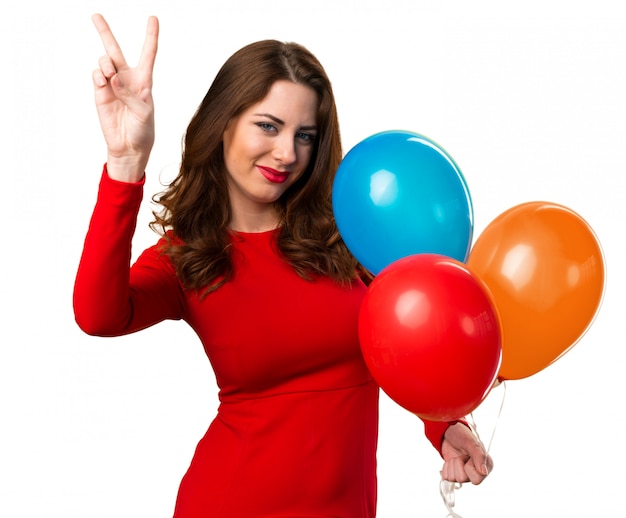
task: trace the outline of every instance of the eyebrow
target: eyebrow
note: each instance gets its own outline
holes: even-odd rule
[[[267,113],[256,113],[255,116],[267,117],[268,118],[280,125],[285,125],[285,122],[279,118],[271,114]],[[318,129],[316,125],[313,125],[309,126],[304,126],[300,127],[300,130],[313,130],[317,131]]]

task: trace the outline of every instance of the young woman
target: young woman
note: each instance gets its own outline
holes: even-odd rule
[[[174,517],[375,517],[376,508],[376,456],[379,391],[361,357],[357,333],[358,308],[366,290],[361,269],[344,245],[334,223],[331,201],[332,179],[342,157],[337,116],[330,82],[315,56],[297,44],[263,40],[240,49],[223,65],[187,129],[179,175],[157,199],[163,209],[155,215],[154,226],[163,236],[130,266],[131,243],[143,190],[144,173],[154,139],[152,72],[157,50],[158,21],[151,17],[138,67],[130,69],[104,18],[93,16],[106,51],[94,75],[96,104],[108,154],[75,283],[74,305],[77,324],[90,335],[113,336],[135,332],[169,318],[184,320],[197,332],[216,374],[220,400],[218,414],[199,443],[179,490]],[[483,446],[463,423],[425,423],[425,433],[444,458],[442,474],[449,481],[481,483],[493,464]]]

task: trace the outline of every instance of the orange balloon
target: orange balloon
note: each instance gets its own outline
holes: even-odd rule
[[[605,268],[602,250],[592,229],[579,215],[567,208],[553,203],[529,202],[514,207],[503,213],[490,223],[475,242],[466,265],[489,287],[501,319],[502,331],[502,361],[498,376],[499,380],[521,379],[534,374],[547,367],[575,345],[591,324],[600,306],[604,290]]]

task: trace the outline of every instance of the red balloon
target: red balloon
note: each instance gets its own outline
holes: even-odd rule
[[[500,320],[489,292],[482,281],[461,262],[438,254],[417,254],[402,258],[390,264],[377,275],[370,285],[361,307],[359,317],[359,336],[363,355],[373,377],[389,397],[401,406],[424,419],[436,421],[449,421],[468,415],[480,404],[496,381],[501,358],[501,331]]]

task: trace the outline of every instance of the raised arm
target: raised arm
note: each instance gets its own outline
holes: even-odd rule
[[[101,336],[114,336],[139,330],[166,319],[179,319],[182,311],[181,291],[173,268],[156,247],[152,247],[130,268],[131,248],[137,217],[143,194],[143,175],[154,141],[154,111],[151,91],[153,68],[157,49],[158,23],[156,18],[150,18],[141,57],[136,68],[129,67],[107,23],[101,15],[94,15],[93,20],[106,50],[106,55],[100,59],[100,66],[93,74],[97,110],[108,150],[107,166],[102,175],[96,203],[85,240],[75,282],[73,302],[76,322],[86,333]]]
[[[108,24],[102,15],[96,13],[93,17],[93,22],[100,36],[106,53],[99,61],[99,67],[93,73],[96,106],[100,123],[107,147],[107,168],[109,176],[115,180],[126,182],[138,182],[143,176],[154,141],[155,132],[154,123],[154,105],[152,95],[153,73],[158,44],[159,23],[156,17],[149,17],[145,40],[138,64],[134,69],[127,64],[121,49]]]

